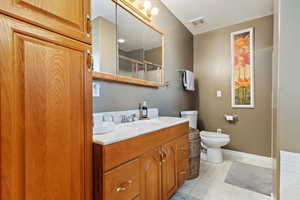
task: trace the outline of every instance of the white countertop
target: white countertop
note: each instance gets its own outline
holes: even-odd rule
[[[162,129],[174,126],[183,123],[188,122],[189,120],[185,118],[167,117],[160,117],[155,119],[147,120],[143,120],[127,123],[120,124],[116,125],[114,131],[105,134],[99,135],[94,135],[93,138],[94,143],[100,144],[101,145],[106,145],[114,143],[135,137],[141,135],[153,132]]]

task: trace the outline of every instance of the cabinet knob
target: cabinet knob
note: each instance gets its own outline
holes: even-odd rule
[[[162,150],[160,153],[161,161],[162,162],[164,163],[166,160],[166,152]]]
[[[165,162],[167,157],[167,153],[163,150],[162,152],[163,154],[163,158],[162,162]]]

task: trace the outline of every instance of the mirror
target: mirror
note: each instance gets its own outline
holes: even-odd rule
[[[116,3],[110,0],[93,0],[92,9],[92,47],[94,66],[94,71],[99,72],[103,72],[107,73],[116,74],[117,64],[117,48],[116,44],[117,36],[117,30],[116,23],[117,25],[116,10]]]
[[[118,48],[118,67],[117,74],[150,81],[161,82],[162,55],[162,38],[161,34],[157,32],[127,11],[127,10],[119,6],[117,8],[117,18],[118,22],[117,26]]]
[[[93,24],[92,33],[93,40],[92,40],[94,64],[94,70],[100,73],[94,73],[96,78],[114,81],[124,82],[141,85],[158,87],[163,85],[163,34],[149,22],[145,21],[124,4],[117,1],[115,2],[111,0],[94,0],[92,4],[92,26]]]

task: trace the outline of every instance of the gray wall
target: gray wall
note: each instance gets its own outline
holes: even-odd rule
[[[176,70],[185,69],[193,70],[193,36],[163,4],[158,0],[151,2],[159,8],[159,15],[154,18],[153,23],[161,29],[165,34],[165,80],[169,82],[169,87],[161,88],[157,89],[123,84],[107,82],[101,81],[101,96],[94,98],[94,112],[111,111],[119,110],[136,109],[139,102],[145,101],[149,102],[150,106],[160,108],[160,115],[179,116],[179,111],[189,109],[194,109],[195,105],[195,96],[193,92],[187,92],[182,89],[181,82],[181,74]]]
[[[227,148],[239,151],[267,156],[271,156],[271,118],[272,64],[273,28],[273,16],[269,16],[231,26],[194,36],[194,61],[195,65],[194,69],[199,85],[199,106],[200,128],[214,131],[218,128],[231,135],[231,141]],[[230,43],[230,33],[254,26],[255,32],[255,109],[232,109],[231,104],[231,66]],[[240,120],[235,124],[230,124],[224,120],[224,114],[237,114]],[[216,90],[220,90],[224,93],[222,98],[216,98]]]

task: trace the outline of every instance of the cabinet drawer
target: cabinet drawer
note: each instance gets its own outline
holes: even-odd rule
[[[103,194],[104,200],[128,200],[135,199],[139,194],[140,179],[139,176],[139,161],[140,160],[136,159],[117,168],[104,174],[104,187]]]
[[[188,135],[186,135],[184,136],[179,139],[178,140],[178,144],[177,142],[178,148],[178,162],[179,164],[184,160],[189,158],[189,142]]]
[[[178,187],[182,186],[184,183],[188,174],[189,166],[189,160],[188,158],[184,160],[180,163],[179,162],[178,169]]]

